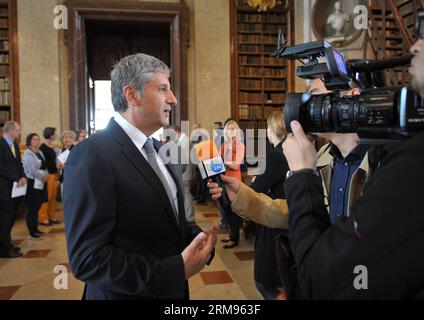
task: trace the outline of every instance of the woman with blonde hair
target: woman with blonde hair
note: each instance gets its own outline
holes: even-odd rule
[[[286,132],[284,124],[284,116],[282,111],[276,111],[268,116],[267,123],[267,135],[269,142],[273,145],[274,149],[266,155],[266,167],[265,172],[254,180],[252,187],[256,192],[265,194],[274,199],[285,199],[285,195],[283,185],[288,169],[289,170],[287,161],[283,153],[282,144],[286,137]],[[285,297],[277,266],[275,239],[280,236],[288,236],[287,230],[279,229],[272,229],[257,223],[256,232],[254,272],[254,276],[257,288],[262,295],[266,300],[277,299],[284,299]]]
[[[235,120],[231,119],[226,121],[223,131],[224,137],[224,142],[221,146],[221,154],[224,160],[224,162],[227,168],[225,175],[235,178],[242,182],[241,165],[243,163],[245,154],[245,146],[242,140],[242,132],[238,124]],[[238,245],[240,235],[239,233],[241,220],[239,216],[232,212],[229,212],[227,217],[230,229],[230,236],[226,239],[221,241],[225,243],[224,248],[232,248]],[[225,222],[225,213],[221,208],[221,214],[223,215],[223,219]]]

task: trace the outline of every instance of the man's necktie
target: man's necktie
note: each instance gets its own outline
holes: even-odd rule
[[[13,156],[16,158],[16,154],[14,145],[13,142],[10,146]]]
[[[153,142],[151,138],[148,138],[145,143],[143,147],[143,148],[146,152],[147,155],[147,159],[149,163],[160,179],[164,188],[166,192],[172,207],[178,223],[178,221],[179,221],[177,209],[176,209],[171,189],[165,177],[159,167],[156,158],[156,154],[155,150],[153,146]]]

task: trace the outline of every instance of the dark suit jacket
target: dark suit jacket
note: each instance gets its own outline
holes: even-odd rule
[[[289,217],[289,232],[290,242],[297,266],[299,283],[304,297],[308,299],[424,299],[424,257],[422,253],[424,246],[424,221],[422,192],[424,188],[424,134],[402,143],[399,149],[393,151],[383,159],[381,165],[365,186],[362,196],[353,204],[350,217],[339,218],[333,226],[330,222],[328,213],[324,203],[322,180],[312,173],[304,172],[293,175],[285,181],[285,190],[290,210]],[[367,278],[368,289],[357,289],[354,285],[363,284]],[[368,268],[366,273],[363,267]]]
[[[188,298],[188,291],[181,252],[201,230],[194,224],[188,225],[185,220],[184,207],[181,188],[182,182],[170,165],[166,165],[177,184],[179,207],[179,221],[177,221],[168,198],[159,178],[140,152],[123,130],[115,121],[111,120],[107,128],[79,144],[73,149],[67,161],[64,182],[65,225],[70,263],[75,276],[86,283],[86,299],[137,299],[168,298],[181,299]],[[155,148],[159,147],[160,143],[156,141]]]
[[[21,158],[19,147],[17,143],[14,143],[16,158],[14,157],[12,152],[7,142],[4,137],[0,137],[0,200],[11,200],[11,193],[13,182],[18,181],[23,177],[25,177],[23,168]]]

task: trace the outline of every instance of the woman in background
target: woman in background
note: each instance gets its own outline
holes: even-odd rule
[[[81,142],[85,140],[86,138],[87,140],[87,135],[88,135],[86,130],[84,129],[82,129],[77,131],[76,140],[74,141],[74,145],[76,145]]]
[[[42,233],[38,229],[38,213],[40,208],[43,203],[48,201],[47,186],[46,182],[48,181],[49,177],[46,165],[46,160],[42,152],[39,150],[40,146],[40,138],[35,132],[27,136],[26,141],[26,145],[28,148],[25,152],[23,158],[23,167],[28,181],[26,197],[26,202],[28,209],[26,221],[29,232],[29,239],[32,240],[39,238]]]
[[[236,178],[242,182],[241,165],[243,162],[245,154],[245,146],[242,140],[242,133],[238,124],[236,121],[231,119],[226,122],[223,132],[224,136],[224,142],[221,146],[221,154],[224,160],[224,162],[227,168],[225,175]],[[230,230],[230,236],[226,239],[221,241],[225,243],[224,248],[232,248],[238,245],[240,236],[240,228],[241,218],[236,214],[232,212],[228,212],[228,218]],[[224,216],[225,214],[221,208],[221,212]]]
[[[48,202],[42,204],[39,213],[39,224],[45,226],[49,226],[60,223],[55,217],[56,213],[55,211],[55,207],[57,191],[57,182],[59,178],[58,174],[57,163],[57,155],[53,144],[56,140],[58,136],[57,137],[56,129],[52,127],[48,127],[44,129],[43,134],[45,141],[41,146],[40,149],[44,156],[45,157],[47,170],[49,174],[49,178],[47,182],[48,198]]]
[[[70,130],[67,130],[62,133],[61,139],[63,147],[61,151],[61,154],[67,150],[71,151],[74,146],[77,137],[75,132]],[[63,189],[64,171],[66,162],[64,163],[59,161],[58,164],[58,169],[60,169],[60,176],[59,180],[61,184],[61,195],[63,199]]]
[[[275,111],[267,118],[267,135],[269,142],[273,145],[274,149],[266,155],[266,167],[265,172],[261,175],[257,176],[252,185],[252,187],[256,192],[265,194],[274,199],[285,199],[283,184],[288,170],[289,170],[287,161],[283,153],[282,144],[286,136],[286,131],[284,125],[284,117],[282,111]],[[254,276],[257,288],[262,295],[266,300],[285,299],[285,294],[281,287],[282,287],[277,265],[275,239],[280,235],[288,236],[287,230],[279,229],[273,229],[257,224],[256,229],[255,255],[254,268]]]

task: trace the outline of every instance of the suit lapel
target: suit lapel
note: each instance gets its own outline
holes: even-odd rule
[[[109,124],[107,130],[111,130],[110,131],[117,141],[118,143],[122,145],[121,152],[137,170],[148,182],[158,195],[163,203],[168,214],[178,229],[178,224],[174,213],[165,190],[160,179],[147,161],[128,136],[122,128],[112,119]]]
[[[14,159],[15,159],[18,157],[14,158],[16,157],[14,156],[9,144],[5,138],[3,137],[1,137],[2,141],[4,145],[8,151],[9,155]],[[15,147],[15,143],[13,143],[12,146],[15,150],[16,155],[18,155]]]
[[[164,160],[165,166],[173,179],[175,183],[177,189],[178,207],[178,213],[180,227],[185,225],[185,212],[182,186],[181,181],[181,179],[179,179],[175,169],[175,165],[167,163]],[[158,154],[160,155],[159,150],[162,145],[162,143],[154,139],[153,140],[155,149]]]

